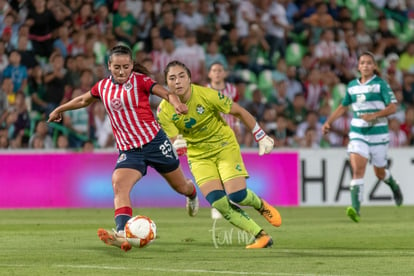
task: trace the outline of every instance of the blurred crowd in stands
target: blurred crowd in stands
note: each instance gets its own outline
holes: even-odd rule
[[[152,78],[164,85],[163,69],[169,61],[177,59],[185,63],[191,70],[193,83],[204,85],[209,84],[208,73],[211,64],[220,62],[226,70],[226,80],[237,88],[237,101],[255,116],[265,130],[275,139],[277,147],[296,147],[317,148],[346,146],[351,116],[351,112],[334,122],[330,135],[322,136],[321,129],[323,122],[342,100],[348,82],[358,76],[357,65],[358,54],[368,50],[375,54],[382,77],[387,80],[398,100],[398,112],[390,118],[391,148],[414,145],[414,1],[396,0],[208,0],[167,0],[161,1],[131,0],[0,0],[0,149],[62,149],[89,151],[99,148],[115,148],[109,120],[104,108],[99,102],[88,108],[65,113],[62,123],[46,123],[49,112],[57,106],[89,90],[99,80],[107,76],[107,53],[114,46],[121,42],[131,47],[135,61],[142,64],[152,72]],[[242,147],[255,147],[250,134],[242,129],[237,136]],[[151,102],[155,112],[159,99],[152,97]]]

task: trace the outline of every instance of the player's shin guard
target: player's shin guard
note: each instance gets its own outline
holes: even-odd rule
[[[219,211],[225,219],[235,226],[255,236],[262,230],[260,226],[254,221],[241,209],[236,206],[232,207],[224,191],[220,190],[216,190],[209,193],[206,197],[207,201],[209,201],[211,205]]]
[[[359,216],[360,213],[360,205],[363,199],[363,187],[364,183],[363,179],[353,179],[350,184],[351,188],[350,186],[351,197],[352,207],[353,207]]]
[[[260,199],[254,192],[249,189],[243,189],[236,192],[229,194],[229,199],[234,202],[240,205],[245,206],[251,206],[256,209],[259,210],[262,204]]]

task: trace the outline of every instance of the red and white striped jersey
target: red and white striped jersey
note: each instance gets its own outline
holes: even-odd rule
[[[93,86],[90,93],[95,97],[99,97],[103,103],[110,119],[113,132],[119,150],[128,150],[141,147],[153,140],[161,127],[155,119],[149,104],[149,97],[152,87],[157,83],[149,77],[143,74],[132,72],[128,80],[123,84],[118,84],[114,82],[111,76],[100,81]]]
[[[211,83],[207,83],[207,87],[211,88],[220,92],[225,96],[226,96],[234,101],[232,102],[237,102],[239,98],[239,95],[236,87],[230,83],[226,82],[225,84],[225,88],[221,90],[215,89],[217,88],[212,87]],[[237,128],[238,122],[238,118],[230,114],[224,114],[222,113],[221,115],[228,125],[233,129]]]

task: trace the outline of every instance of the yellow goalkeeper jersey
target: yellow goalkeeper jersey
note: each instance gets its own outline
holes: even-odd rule
[[[233,101],[216,90],[192,84],[191,87],[191,95],[186,104],[188,107],[188,113],[184,115],[177,115],[174,107],[163,99],[158,108],[157,113],[158,120],[164,130],[169,137],[174,137],[180,133],[187,142],[188,149],[187,153],[189,158],[193,156],[199,158],[212,156],[231,143],[238,143],[232,130],[221,117],[220,113],[229,114]]]

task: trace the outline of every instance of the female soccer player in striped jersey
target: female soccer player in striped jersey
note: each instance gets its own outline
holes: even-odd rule
[[[219,62],[215,62],[210,65],[208,73],[209,81],[207,87],[211,88],[220,92],[225,96],[229,98],[234,102],[237,102],[239,97],[238,92],[236,87],[230,83],[225,81],[226,76],[226,72],[224,66]],[[238,118],[230,114],[221,113],[221,115],[228,125],[231,127],[235,134],[238,141],[241,141],[240,123]]]
[[[353,80],[348,84],[345,96],[341,103],[337,108],[329,117],[322,128],[324,133],[328,133],[330,129],[330,125],[346,111],[348,106],[351,106],[354,114],[351,124],[349,137],[348,152],[353,173],[350,187],[352,206],[347,208],[347,214],[354,222],[360,222],[360,205],[363,198],[364,175],[369,158],[374,166],[375,175],[389,185],[393,193],[394,199],[397,206],[401,205],[403,201],[402,193],[399,186],[387,168],[387,152],[389,144],[389,133],[387,116],[396,112],[396,99],[393,92],[388,84],[379,75],[376,62],[373,54],[369,52],[365,52],[359,57],[358,64],[358,69],[361,75],[360,78]]]
[[[159,121],[169,137],[174,138],[174,147],[180,151],[188,146],[187,152],[190,169],[201,191],[211,206],[217,209],[226,220],[256,237],[255,241],[246,248],[263,248],[271,246],[273,242],[271,237],[241,209],[229,201],[244,206],[251,206],[261,213],[271,224],[277,227],[281,225],[281,216],[277,210],[246,187],[246,179],[248,175],[241,156],[240,148],[233,131],[223,120],[219,113],[226,113],[238,117],[252,132],[259,145],[259,156],[272,151],[274,142],[259,126],[253,116],[239,105],[218,91],[209,88],[191,84],[191,73],[185,65],[178,61],[171,61],[164,71],[165,78],[169,88],[172,92],[179,96],[180,100],[188,106],[188,113],[180,115],[164,100],[160,103],[157,113]],[[184,138],[175,139],[180,135]]]
[[[185,104],[181,103],[177,96],[170,93],[160,85],[154,82],[148,75],[148,71],[141,65],[133,63],[132,52],[128,47],[120,45],[111,49],[108,64],[111,75],[95,84],[91,90],[56,108],[49,116],[49,122],[60,121],[62,112],[85,107],[100,99],[104,105],[110,119],[119,154],[112,177],[112,183],[114,194],[114,201],[116,230],[110,231],[103,229],[98,229],[98,237],[107,244],[117,246],[127,252],[132,247],[125,239],[123,233],[125,224],[132,216],[132,208],[130,198],[130,193],[133,187],[147,172],[147,167],[150,166],[163,176],[173,189],[179,193],[187,196],[187,210],[190,216],[194,216],[198,210],[198,201],[195,187],[191,180],[185,178],[180,166],[178,157],[175,152],[170,141],[155,119],[150,107],[149,100],[150,92],[166,100],[178,114],[185,114],[188,110]]]

